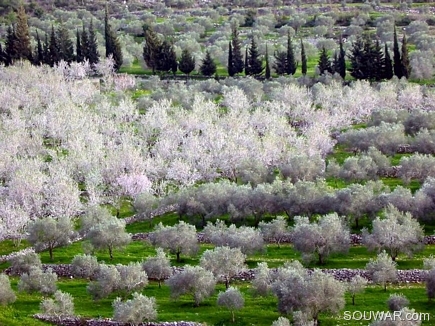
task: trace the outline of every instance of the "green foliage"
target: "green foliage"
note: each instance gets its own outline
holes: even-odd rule
[[[204,58],[200,67],[200,71],[202,75],[207,76],[211,76],[215,74],[216,72],[216,65],[210,54],[210,53],[207,49],[206,53],[205,58]]]
[[[179,70],[185,74],[189,75],[195,68],[195,59],[189,51],[188,49],[184,49],[182,52],[182,53],[178,66]]]
[[[324,74],[326,72],[331,73],[333,72],[332,67],[329,56],[324,46],[321,51],[320,50],[318,65],[319,72],[320,74]]]
[[[264,69],[262,65],[262,61],[259,54],[257,45],[253,36],[251,39],[251,44],[248,51],[247,50],[247,55],[245,67],[245,71],[247,75],[258,76],[262,74]]]

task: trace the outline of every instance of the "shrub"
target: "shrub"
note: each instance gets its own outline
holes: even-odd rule
[[[37,253],[31,252],[29,253],[24,254],[26,255],[17,255],[10,259],[9,261],[11,265],[11,274],[14,275],[21,275],[25,273],[29,273],[31,267],[33,266],[38,268],[42,268],[42,265],[40,257]]]
[[[54,295],[54,299],[48,298],[43,300],[40,305],[40,308],[43,314],[50,315],[59,316],[57,317],[74,316],[74,307],[73,298],[71,294],[67,293],[57,290]]]
[[[47,269],[44,273],[39,267],[32,266],[28,273],[24,273],[21,277],[18,283],[18,290],[22,292],[32,293],[35,292],[39,292],[45,296],[52,294],[56,291],[57,288],[56,284],[57,280],[57,275],[51,269]]]
[[[387,301],[387,305],[388,305],[390,311],[394,312],[395,311],[399,311],[405,307],[407,307],[409,304],[409,300],[402,294],[391,294]]]
[[[154,297],[148,297],[141,294],[135,292],[132,299],[122,302],[120,297],[116,298],[113,302],[112,305],[114,309],[114,315],[113,320],[124,323],[131,323],[138,324],[144,321],[151,321],[157,319],[157,309],[156,302]]]
[[[16,298],[16,296],[11,286],[10,281],[8,276],[4,274],[0,274],[0,304],[5,306],[7,304],[15,302]]]
[[[76,277],[85,278],[90,279],[94,277],[98,270],[99,264],[96,257],[86,254],[81,254],[83,255],[77,254],[73,259],[71,263],[72,270],[72,274]]]

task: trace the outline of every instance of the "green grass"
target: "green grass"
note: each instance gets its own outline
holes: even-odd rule
[[[277,301],[274,296],[260,297],[253,296],[249,282],[232,283],[239,288],[245,299],[245,307],[236,313],[236,324],[230,323],[230,314],[226,309],[216,307],[216,301],[218,293],[225,290],[223,284],[218,284],[215,293],[198,307],[194,307],[192,297],[184,296],[176,300],[171,299],[169,288],[164,284],[160,290],[156,282],[151,282],[141,293],[156,298],[159,321],[175,321],[185,320],[206,323],[206,325],[269,325],[280,316],[277,309]],[[340,325],[361,325],[360,321],[344,321],[344,311],[386,311],[386,301],[391,293],[403,293],[410,301],[410,307],[419,312],[431,313],[431,320],[435,318],[434,314],[435,302],[429,303],[426,298],[424,285],[413,284],[411,285],[388,285],[386,293],[380,286],[368,286],[363,293],[356,295],[355,306],[352,305],[350,296],[346,294],[346,305],[343,311],[337,316],[330,316],[323,314],[319,317],[323,325],[335,326]],[[107,298],[96,302],[92,301],[90,296],[86,291],[87,282],[83,280],[61,279],[58,283],[58,288],[73,295],[76,315],[88,318],[112,317],[113,312],[111,304],[116,297],[116,293],[111,295]],[[39,311],[39,304],[43,297],[37,294],[26,294],[18,293],[17,301],[7,307],[0,310],[0,325],[20,325],[37,326],[46,324],[32,318],[32,315]],[[12,284],[16,291],[17,278],[12,278]],[[422,325],[432,325],[427,322]]]

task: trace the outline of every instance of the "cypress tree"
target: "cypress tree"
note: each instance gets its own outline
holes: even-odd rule
[[[375,45],[372,47],[371,52],[372,56],[368,58],[372,61],[372,73],[369,78],[378,81],[382,80],[384,76],[384,69],[385,61],[384,54],[380,45],[379,40],[376,40]]]
[[[93,21],[92,18],[89,27],[88,32],[85,36],[87,37],[87,44],[86,57],[91,65],[97,64],[99,62],[99,58],[98,45],[97,40],[96,33],[93,26]]]
[[[305,51],[304,46],[302,39],[301,40],[301,66],[302,74],[305,75],[307,74],[307,59]]]
[[[402,76],[408,79],[409,79],[411,71],[411,68],[409,56],[407,46],[407,41],[406,36],[404,33],[402,41],[401,58],[402,72]]]
[[[184,49],[181,56],[178,67],[181,72],[188,75],[195,69],[195,58],[193,57],[188,49]]]
[[[75,60],[78,62],[82,62],[84,61],[84,57],[82,52],[81,37],[78,29],[76,29],[76,55]]]
[[[394,63],[393,67],[394,71],[394,75],[395,75],[400,79],[403,75],[403,71],[401,58],[399,48],[396,30],[396,28],[394,25],[394,32],[393,51],[393,59]]]
[[[46,32],[43,45],[43,64],[50,65],[50,55],[49,44],[48,35]]]
[[[338,63],[337,71],[342,78],[345,79],[346,75],[346,65],[345,58],[346,54],[344,50],[343,45],[342,38],[340,38],[339,46],[339,50]]]
[[[318,69],[319,67],[320,74],[324,74],[326,70],[326,72],[332,73],[332,68],[331,64],[330,59],[326,50],[324,46],[320,52],[320,54],[318,64]]]
[[[89,40],[88,33],[85,28],[85,25],[83,24],[81,36],[81,54],[83,58],[83,60],[89,60]]]
[[[244,64],[242,55],[241,50],[241,43],[239,39],[239,33],[236,26],[235,28],[234,26],[232,33],[232,65],[233,73],[235,74],[242,73],[244,69]]]
[[[64,24],[61,24],[58,29],[57,32],[57,38],[58,42],[59,54],[60,59],[66,61],[64,62],[71,63],[74,59],[74,48],[72,40],[70,38],[69,32],[66,28]]]
[[[56,36],[53,25],[52,26],[48,49],[49,52],[48,57],[48,64],[52,67],[60,61],[59,47],[58,45]]]
[[[143,25],[145,42],[143,50],[143,57],[145,62],[150,69],[152,69],[152,73],[154,74],[156,73],[157,61],[158,54],[161,46],[161,42],[154,31],[150,26]]]
[[[212,58],[211,57],[210,53],[207,49],[205,57],[202,62],[200,69],[201,74],[205,76],[211,76],[216,73],[216,65]]]
[[[6,61],[6,65],[11,65],[18,58],[17,45],[17,39],[14,26],[12,25],[13,26],[8,26],[5,44]]]
[[[352,47],[351,52],[349,56],[351,64],[351,76],[357,79],[362,79],[366,78],[365,56],[364,47],[364,43],[361,37],[358,37],[356,41],[352,44]]]
[[[167,72],[171,71],[175,74],[177,67],[176,56],[172,45],[166,40],[165,39],[159,49],[159,52],[157,56],[157,61],[156,70],[159,72]],[[174,70],[174,66],[175,68],[175,73]]]
[[[281,52],[275,52],[274,57],[274,63],[273,68],[278,75],[284,75],[287,71],[287,53],[283,51],[279,51]]]
[[[258,76],[262,74],[264,69],[262,65],[262,61],[259,54],[257,45],[253,36],[251,40],[251,45],[249,49],[247,64],[247,68],[245,65],[245,69],[247,69],[249,75]]]
[[[385,42],[384,53],[384,61],[383,74],[384,72],[383,78],[387,79],[391,79],[393,76],[393,66],[391,58],[389,52],[387,44]]]
[[[228,60],[228,74],[231,78],[232,77],[235,75],[235,72],[233,64],[233,54],[231,40],[229,43]]]
[[[246,47],[245,50],[245,57],[244,66],[245,74],[246,76],[250,75],[248,63],[248,47]]]
[[[266,79],[270,79],[271,78],[271,74],[269,62],[268,53],[268,47],[266,43],[265,63],[265,77]]]
[[[112,29],[109,23],[108,16],[108,7],[106,3],[105,14],[105,41],[106,57],[112,56],[114,63],[114,68],[116,71],[119,70],[122,64],[123,60],[121,45],[118,38],[115,33]]]
[[[27,16],[23,5],[20,5],[18,9],[17,19],[16,32],[15,30],[16,38],[16,48],[17,54],[16,59],[25,59],[32,60],[32,52],[30,38],[29,28],[27,20]]]
[[[36,40],[37,44],[34,55],[33,56],[33,62],[35,65],[39,65],[43,63],[44,63],[44,51],[40,37],[38,32],[36,29]]]
[[[337,50],[336,52],[335,50],[334,55],[332,61],[332,63],[331,68],[333,74],[338,73],[339,65],[339,58]]]
[[[288,32],[287,39],[287,43],[286,62],[286,73],[289,75],[294,75],[294,74],[296,71],[297,65],[294,54],[292,42],[290,34],[290,32]]]

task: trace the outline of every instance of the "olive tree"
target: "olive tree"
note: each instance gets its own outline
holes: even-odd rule
[[[74,236],[74,230],[72,220],[66,217],[59,217],[57,220],[51,217],[47,217],[45,218],[38,219],[28,224],[27,232],[28,232],[27,240],[32,244],[36,251],[41,251],[45,249],[49,250],[50,259],[53,260],[53,250],[55,247],[68,245]]]
[[[306,315],[309,320],[313,320],[317,323],[319,314],[324,312],[337,313],[344,308],[345,302],[344,296],[345,292],[345,286],[331,275],[325,274],[320,270],[316,269],[311,273],[297,264],[292,264],[280,270],[277,279],[272,285],[272,291],[278,298],[278,310],[282,313],[286,314],[293,311],[299,310]]]
[[[57,290],[54,294],[54,299],[50,298],[47,298],[42,301],[40,305],[40,308],[43,314],[48,315],[52,315],[58,317],[74,316],[74,304],[72,295],[68,293],[62,292],[61,290]]]
[[[114,315],[113,319],[118,322],[139,324],[145,321],[151,321],[157,318],[157,309],[156,301],[154,297],[148,297],[136,292],[135,292],[132,299],[123,302],[119,296],[113,301],[112,305],[114,309]]]
[[[397,279],[397,263],[391,259],[391,257],[387,254],[385,250],[379,254],[376,259],[370,259],[365,268],[374,283],[381,284],[384,286],[384,291],[386,291],[387,283],[390,282],[395,282]]]
[[[272,278],[271,272],[266,262],[260,262],[257,266],[254,271],[254,278],[251,282],[252,287],[255,295],[266,296],[270,293],[271,290]]]
[[[182,221],[179,222],[179,223],[173,226],[165,226],[161,223],[159,223],[150,235],[150,240],[153,245],[169,250],[171,254],[176,254],[177,262],[180,262],[180,255],[195,256],[199,248],[196,231],[196,227],[188,224]]]
[[[16,296],[13,290],[12,289],[9,278],[6,274],[0,274],[0,304],[5,306],[7,304],[15,302],[16,298]]]
[[[244,306],[244,299],[241,293],[237,288],[233,287],[229,287],[225,292],[219,292],[217,300],[217,305],[223,307],[227,308],[231,312],[232,316],[232,321],[234,324],[235,320],[235,313],[234,315],[235,310],[239,310],[243,308]]]
[[[109,218],[104,220],[99,223],[92,226],[89,230],[86,237],[90,242],[93,248],[99,250],[108,249],[111,261],[113,258],[113,250],[127,246],[131,241],[131,236],[126,232],[125,227],[126,224],[124,220],[112,216]]]
[[[232,223],[228,228],[223,221],[217,220],[214,226],[210,221],[204,229],[205,238],[207,239],[216,246],[227,246],[231,248],[240,248],[241,252],[247,255],[264,250],[264,241],[260,231],[251,227],[243,226],[238,228]]]
[[[422,251],[424,248],[424,231],[417,220],[413,219],[409,212],[403,213],[390,204],[383,212],[384,218],[377,217],[372,224],[372,230],[371,234],[366,227],[362,231],[363,243],[367,246],[369,250],[387,250],[394,262],[400,253],[404,253],[411,257],[416,252]]]
[[[336,213],[321,216],[317,222],[310,223],[308,217],[295,217],[295,224],[292,230],[292,241],[295,249],[302,253],[303,259],[308,262],[312,260],[315,255],[317,256],[319,264],[323,264],[325,260],[330,254],[339,252],[343,253],[347,253],[350,245],[350,232],[345,224],[344,219],[339,217]]]
[[[348,282],[347,287],[347,293],[348,291],[352,298],[352,304],[355,305],[355,297],[357,293],[363,292],[367,284],[368,283],[366,279],[359,275],[356,275]]]
[[[162,248],[156,248],[156,257],[148,257],[142,264],[143,269],[145,270],[147,274],[149,279],[153,279],[157,280],[160,288],[161,288],[161,284],[162,280],[169,278],[172,274],[172,270],[171,266],[170,261],[164,252]]]
[[[264,240],[269,241],[273,240],[275,242],[280,246],[281,241],[291,234],[288,229],[287,221],[286,221],[284,216],[279,216],[267,224],[267,222],[260,222],[259,227],[263,236]]]
[[[23,273],[27,273],[29,272],[31,267],[33,266],[38,268],[42,268],[42,263],[40,257],[37,253],[33,252],[29,252],[23,255],[16,255],[9,260],[10,264],[11,264],[10,271],[12,275],[22,275]]]
[[[212,273],[199,266],[195,266],[185,265],[184,270],[179,273],[172,275],[165,283],[170,287],[171,297],[176,299],[183,295],[187,294],[192,296],[194,300],[195,306],[199,306],[200,303],[208,297],[212,295],[215,289],[216,281]]]
[[[212,250],[206,250],[203,254],[200,260],[200,265],[205,269],[211,271],[216,278],[223,276],[227,290],[229,287],[229,283],[231,278],[239,274],[245,267],[244,263],[246,259],[246,255],[243,254],[239,248],[230,248],[225,246],[223,247],[217,247]]]
[[[31,267],[28,273],[23,273],[18,283],[18,290],[21,292],[25,292],[30,293],[39,292],[45,296],[52,294],[56,291],[57,287],[56,285],[57,279],[57,275],[49,268],[44,272],[38,267]]]
[[[91,255],[85,254],[79,254],[73,257],[71,264],[73,277],[78,277],[90,279],[95,276],[99,268],[99,264],[96,257]]]

